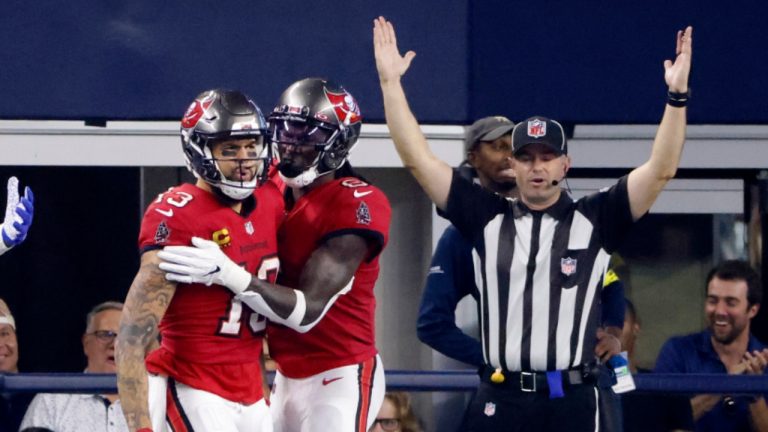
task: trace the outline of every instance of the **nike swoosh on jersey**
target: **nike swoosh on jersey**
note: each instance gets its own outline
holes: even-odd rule
[[[172,209],[166,210],[162,210],[158,208],[157,208],[154,210],[161,214],[168,217],[172,217],[173,215],[173,211]]]
[[[368,195],[372,193],[373,191],[360,192],[356,190],[352,192],[355,198],[360,198]]]
[[[329,379],[325,378],[322,380],[322,385],[324,386],[329,384],[335,381],[342,379],[344,377],[335,377],[337,378],[333,378]]]

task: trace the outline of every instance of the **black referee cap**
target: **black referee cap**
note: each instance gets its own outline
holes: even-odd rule
[[[517,124],[514,129],[512,138],[513,152],[516,153],[529,144],[543,144],[550,148],[558,155],[563,155],[567,154],[567,145],[566,136],[563,127],[556,121],[540,116],[536,116],[528,118],[524,121]]]

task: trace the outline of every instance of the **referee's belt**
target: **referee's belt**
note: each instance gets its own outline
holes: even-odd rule
[[[498,371],[489,365],[485,365],[481,370],[480,377],[481,381],[500,388],[525,392],[550,392],[550,378],[547,377],[548,372],[544,371]],[[596,365],[588,364],[569,369],[556,371],[560,378],[563,386],[575,386],[587,384],[593,385],[596,384],[600,374],[600,370]],[[499,372],[503,377],[503,382],[498,382]],[[496,373],[496,380],[491,378]]]

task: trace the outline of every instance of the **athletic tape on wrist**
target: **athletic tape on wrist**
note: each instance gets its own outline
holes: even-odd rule
[[[289,326],[294,327],[292,326],[300,327],[306,313],[306,300],[304,295],[302,291],[294,290],[294,294],[296,295],[296,303],[294,309],[289,316],[285,320]]]
[[[288,317],[284,318],[278,315],[266,301],[260,293],[253,291],[244,291],[236,295],[241,301],[250,307],[255,311],[273,322],[281,324],[300,332],[306,332],[310,328],[305,328],[300,325],[306,315],[306,300],[303,292],[297,290],[293,290],[296,297],[296,302],[294,308]]]
[[[319,316],[311,322],[301,325],[306,316],[307,308],[306,300],[303,292],[295,289],[293,291],[296,297],[296,302],[292,311],[288,317],[284,318],[277,315],[269,304],[264,299],[260,293],[253,291],[245,291],[235,296],[256,312],[264,316],[268,319],[272,321],[286,326],[301,333],[305,333],[314,327],[324,316],[340,295],[344,295],[351,290],[354,280],[353,276],[347,284],[328,300]]]

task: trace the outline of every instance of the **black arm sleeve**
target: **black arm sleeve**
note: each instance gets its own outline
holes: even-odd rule
[[[471,240],[481,233],[488,222],[498,214],[506,211],[511,205],[509,200],[481,187],[462,177],[458,171],[454,170],[448,198],[446,211],[437,211],[440,215],[448,219],[461,233],[467,239]]]

